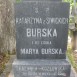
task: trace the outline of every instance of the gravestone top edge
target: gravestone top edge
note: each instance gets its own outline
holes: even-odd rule
[[[20,2],[15,2],[14,4],[14,8],[16,4],[20,4],[24,3],[22,4],[29,3],[34,3],[32,2],[41,3],[47,3],[45,2],[49,3],[62,4],[66,4],[67,6],[67,3],[70,8],[70,3],[68,2],[60,2],[56,1],[58,2],[52,1],[24,1]]]
[[[14,4],[24,3],[27,2],[41,2],[45,3],[46,2],[57,3],[62,3],[71,4],[68,2],[62,2],[56,1],[58,2],[52,1],[23,1],[19,2],[14,2]]]
[[[19,0],[22,1],[63,1],[61,0]]]

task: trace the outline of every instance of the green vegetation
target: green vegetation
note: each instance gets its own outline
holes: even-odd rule
[[[70,23],[75,23],[75,18],[74,17],[70,17],[69,22]]]
[[[5,68],[5,63],[7,63],[10,58],[10,56],[6,53],[7,54],[3,53],[0,53],[0,74],[3,73],[3,72]]]
[[[70,6],[74,6],[74,0],[64,0],[64,2],[69,2],[70,4]]]
[[[21,0],[16,0],[17,3],[21,2]]]
[[[77,63],[75,62],[75,58],[73,52],[71,48],[70,47],[67,51],[67,55],[72,65],[75,69],[77,72]]]

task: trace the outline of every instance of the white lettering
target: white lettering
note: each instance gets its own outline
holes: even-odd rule
[[[41,54],[63,54],[61,49],[56,49],[54,48],[50,49],[52,48],[47,49],[43,48],[41,50]]]
[[[57,18],[51,17],[53,18],[48,17],[44,19],[43,19],[39,17],[38,18],[32,17],[22,17],[20,18],[16,18],[15,22],[16,20],[16,24],[45,24],[43,25],[48,24],[46,25],[51,24],[68,24],[68,20],[70,19],[66,18],[61,18],[55,17]]]
[[[28,27],[26,33],[27,33],[27,37],[30,37],[31,35],[31,31]],[[32,32],[32,34],[33,34],[33,33]]]
[[[33,48],[26,49],[22,48],[24,49],[20,49],[21,54],[25,54],[23,55],[28,54],[39,54],[39,53],[38,49],[31,49]]]
[[[43,28],[45,29],[36,28],[32,29],[34,28],[30,29],[32,28],[27,28],[27,29],[26,33],[27,37],[57,37],[57,30],[55,29],[52,30],[51,28],[49,29]]]

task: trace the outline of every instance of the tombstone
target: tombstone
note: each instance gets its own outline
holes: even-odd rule
[[[69,3],[60,2],[46,1],[47,0],[43,1],[36,0],[32,1],[25,1],[25,0],[23,1],[15,4],[15,15],[16,33],[16,46],[17,56],[17,60],[14,61],[13,66],[14,76],[17,77],[70,77],[70,71],[71,67],[69,63],[66,59],[67,41],[68,34],[68,30],[69,12]]]
[[[23,58],[21,59],[25,59],[29,58],[28,59],[32,58],[36,59],[37,58],[42,58],[47,59],[45,58],[56,59],[62,59],[66,58],[67,42],[68,24],[69,11],[69,7],[68,3],[61,3],[43,2],[39,2],[35,1],[37,2],[28,2],[20,3],[16,4],[15,9],[15,13],[16,29],[16,37],[17,45],[16,43],[17,51],[17,58],[19,59]],[[67,9],[64,9],[65,8]]]

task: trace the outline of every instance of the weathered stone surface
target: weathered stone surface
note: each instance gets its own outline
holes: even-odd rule
[[[16,31],[16,39],[17,57],[18,59],[33,58],[45,58],[43,59],[49,58],[56,59],[60,58],[61,59],[65,58],[65,54],[67,49],[67,40],[68,32],[69,10],[69,5],[68,3],[56,2],[44,2],[38,1],[40,2],[36,1],[38,2],[34,1],[35,2],[30,1],[26,1],[28,2],[20,3],[16,3],[15,6],[15,15]]]
[[[15,60],[13,64],[13,69],[15,77],[70,77],[70,63],[69,65],[68,61],[64,60],[41,60],[35,59],[37,60]]]

